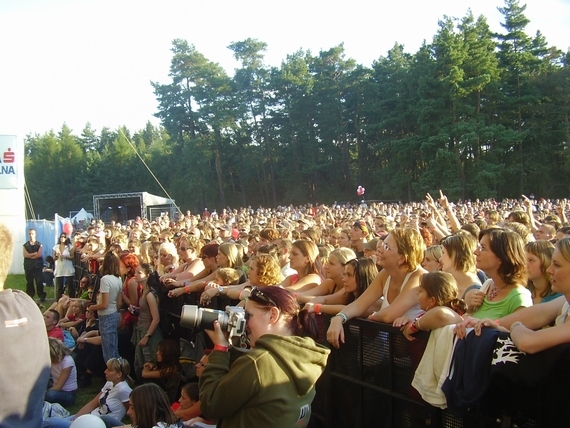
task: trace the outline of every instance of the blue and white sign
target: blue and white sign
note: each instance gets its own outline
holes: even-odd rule
[[[18,141],[16,137],[11,135],[0,135],[0,189],[17,189],[18,187],[19,170],[23,167],[23,159],[19,159]]]

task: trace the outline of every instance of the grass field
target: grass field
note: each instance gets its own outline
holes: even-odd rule
[[[74,414],[97,395],[105,382],[105,379],[94,377],[92,383],[89,387],[81,388],[78,391],[75,405],[67,408],[71,414]],[[17,289],[20,290],[25,291],[26,287],[26,282],[24,274],[18,275],[8,275],[5,284],[5,288]],[[48,296],[45,303],[41,304],[47,308],[54,300],[54,294],[53,287],[45,287],[45,290]]]

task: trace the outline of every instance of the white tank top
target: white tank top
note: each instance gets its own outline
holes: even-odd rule
[[[384,309],[390,306],[390,302],[388,302],[388,293],[391,279],[390,275],[386,280],[383,290],[383,299],[382,304],[380,310]],[[419,303],[408,310],[405,315],[410,319],[414,319],[418,316],[423,312],[419,306]],[[407,283],[411,275],[417,271],[417,267],[415,270],[407,273],[400,287],[400,293]]]

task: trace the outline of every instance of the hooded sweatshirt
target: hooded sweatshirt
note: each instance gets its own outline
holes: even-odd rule
[[[213,351],[210,355],[208,363],[201,375],[199,384],[201,408],[203,414],[210,419],[219,419],[218,427],[272,426],[276,428],[303,427],[308,424],[311,413],[311,404],[315,395],[315,384],[324,370],[330,350],[315,343],[312,339],[295,336],[284,336],[268,334],[256,340],[256,348],[239,356],[230,366],[230,352]]]

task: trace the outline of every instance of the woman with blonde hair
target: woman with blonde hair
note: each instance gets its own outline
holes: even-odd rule
[[[107,361],[107,367],[105,371],[106,382],[96,396],[79,410],[76,415],[66,419],[54,418],[45,419],[43,423],[43,428],[69,428],[74,420],[81,415],[90,414],[100,417],[104,421],[107,426],[122,426],[120,420],[124,417],[129,406],[129,397],[131,392],[131,388],[128,383],[130,371],[130,366],[127,360],[119,357],[120,358],[112,358]]]
[[[290,261],[290,267],[298,272],[297,274],[289,275],[281,284],[282,287],[299,292],[308,290],[316,286],[322,282],[319,273],[317,262],[319,251],[317,246],[314,242],[306,240],[298,240],[293,242],[289,257]]]
[[[424,260],[422,262],[422,267],[429,272],[434,272],[442,270],[441,258],[442,256],[442,245],[434,245],[427,248],[425,252]]]
[[[460,231],[443,239],[441,243],[442,247],[442,254],[441,258],[442,270],[451,274],[456,280],[460,298],[467,302],[475,292],[481,288],[481,282],[477,274],[475,262],[476,262],[474,252],[477,247],[477,240],[468,232]]]
[[[157,271],[160,276],[167,274],[175,270],[178,265],[178,253],[174,244],[170,242],[164,242],[160,244],[158,251],[159,261],[157,268]]]
[[[75,364],[70,351],[59,339],[48,337],[51,363],[51,377],[53,381],[53,386],[46,391],[45,396],[45,401],[52,403],[58,403],[64,406],[70,406],[74,404],[76,399],[76,392],[78,388],[77,381],[77,372]]]
[[[424,256],[425,246],[422,236],[416,229],[406,228],[393,230],[385,239],[379,249],[377,262],[383,269],[361,296],[332,318],[327,333],[327,339],[333,346],[338,348],[344,341],[344,331],[343,324],[351,318],[369,315],[375,308],[375,304],[383,297],[379,310],[372,313],[368,319],[392,324],[398,318],[406,314],[411,318],[416,313],[420,313],[417,296],[417,292],[421,276],[427,272],[420,266]]]
[[[251,259],[249,274],[249,282],[251,285],[264,286],[277,285],[282,281],[281,270],[276,258],[268,254],[258,254]]]
[[[248,295],[248,290],[244,291],[244,289],[254,286],[269,286],[278,285],[282,280],[281,270],[276,258],[269,254],[262,253],[252,257],[250,262],[249,279],[246,283],[238,285],[212,287],[205,289],[201,296],[201,304],[208,305],[213,297],[220,295],[226,295],[232,299],[243,299]]]
[[[163,275],[163,278],[173,278],[177,280],[189,280],[204,269],[204,264],[199,256],[202,245],[202,241],[191,235],[182,235],[177,244],[177,249],[180,261],[180,265],[170,273]]]
[[[154,252],[153,248],[152,243],[151,241],[146,241],[141,244],[140,253],[141,259],[141,263],[146,263],[152,265],[154,265]]]
[[[327,303],[327,296],[329,297],[344,289],[343,281],[344,267],[350,260],[356,259],[356,255],[354,251],[348,248],[341,247],[331,252],[324,267],[326,274],[326,279],[322,281],[319,285],[306,291],[302,291],[294,293],[299,303],[306,303],[310,301],[314,303]]]
[[[329,244],[333,246],[335,249],[339,247],[339,243],[341,236],[342,229],[340,228],[334,228],[329,231],[328,240]]]
[[[525,246],[527,264],[528,278],[527,288],[530,290],[534,304],[540,303],[544,303],[557,298],[562,295],[552,291],[552,284],[550,276],[546,271],[552,262],[552,255],[555,249],[554,245],[548,241],[541,241],[528,242]]]

